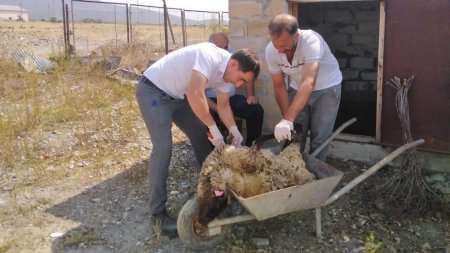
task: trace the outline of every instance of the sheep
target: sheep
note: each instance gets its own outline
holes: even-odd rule
[[[280,189],[292,186],[305,184],[315,179],[314,175],[306,169],[305,163],[300,152],[300,137],[295,134],[292,144],[286,142],[281,153],[277,155],[267,149],[261,149],[263,142],[269,138],[273,138],[273,135],[268,135],[257,140],[255,144],[251,148],[245,147],[238,147],[227,145],[221,150],[214,149],[203,163],[198,188],[199,214],[198,222],[202,225],[205,226],[222,212],[228,205],[229,199],[226,193],[227,187],[231,188],[235,193],[245,198]]]

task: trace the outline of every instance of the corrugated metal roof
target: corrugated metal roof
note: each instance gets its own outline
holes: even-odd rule
[[[40,56],[34,55],[34,54],[23,49],[17,49],[12,52],[12,55],[16,60],[25,70],[29,72],[32,71],[40,73],[45,72],[49,70],[51,70],[55,68],[55,64],[53,63],[49,60]]]
[[[20,7],[20,6],[4,5],[0,5],[0,11],[16,11],[20,12],[20,11],[24,12],[28,12],[29,11],[25,9]]]

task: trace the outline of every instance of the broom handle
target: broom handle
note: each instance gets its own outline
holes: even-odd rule
[[[339,198],[357,185],[368,177],[376,172],[385,165],[391,161],[399,155],[405,151],[411,148],[424,143],[424,139],[419,139],[415,141],[405,144],[401,146],[384,158],[370,168],[366,171],[354,179],[331,196],[323,205],[324,206],[329,204],[333,202]]]

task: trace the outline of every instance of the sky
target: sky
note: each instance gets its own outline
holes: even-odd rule
[[[196,10],[217,11],[228,12],[228,0],[166,0],[167,6],[173,8],[180,8],[187,9]],[[104,0],[102,1],[111,2],[126,3],[135,4],[157,6],[162,6],[163,4],[162,0]],[[21,2],[29,2],[40,1],[38,0],[0,0],[0,4],[8,4],[20,6]],[[53,2],[59,4],[62,0],[53,0]],[[70,0],[65,0],[67,4],[70,3]]]
[[[219,11],[228,12],[228,0],[166,0],[167,6],[171,8],[179,8],[196,10]],[[104,0],[110,2],[127,2],[133,4],[145,5],[160,6],[163,4],[162,0],[112,0],[114,1],[108,0]]]

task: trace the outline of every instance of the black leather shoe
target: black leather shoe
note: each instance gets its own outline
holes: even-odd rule
[[[152,226],[156,233],[160,233],[160,234],[168,236],[171,239],[177,237],[178,235],[176,222],[172,220],[172,218],[168,215],[167,210],[163,210],[163,211],[157,214],[153,214],[150,219],[151,223]]]

